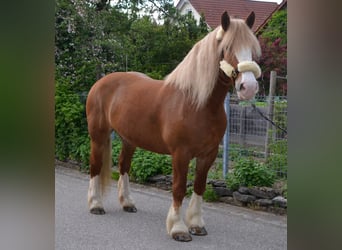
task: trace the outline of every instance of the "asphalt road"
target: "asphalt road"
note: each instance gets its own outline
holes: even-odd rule
[[[171,193],[165,191],[139,185],[131,185],[132,195],[138,209],[137,213],[127,213],[122,210],[117,199],[117,183],[113,181],[111,190],[104,200],[106,215],[94,215],[89,213],[87,205],[87,194],[89,177],[76,170],[63,167],[56,165],[55,172],[55,249],[59,250],[64,249],[68,250],[77,249],[83,250],[130,249],[162,250],[171,249],[212,249],[247,250],[268,249],[272,250],[287,249],[287,217],[252,210],[221,203],[207,203],[203,205],[204,218],[208,236],[193,236],[193,241],[184,243],[175,241],[167,235],[165,223],[168,210],[171,203]],[[187,206],[189,201],[185,199],[183,204]]]

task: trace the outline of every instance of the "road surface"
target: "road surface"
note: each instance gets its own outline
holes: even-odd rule
[[[117,184],[114,180],[111,188],[104,200],[106,215],[94,215],[89,213],[87,205],[87,192],[89,179],[88,175],[83,174],[76,170],[59,166],[55,167],[55,250],[71,250],[75,249],[86,250],[102,250],[113,249],[117,250],[132,249],[142,250],[211,249],[247,250],[268,249],[272,250],[287,249],[287,217],[243,208],[221,203],[206,203],[202,206],[208,236],[192,236],[193,240],[189,242],[177,242],[167,235],[165,223],[168,210],[172,200],[170,192],[134,184],[131,184],[132,196],[136,203],[138,213],[126,213],[121,209],[117,197]],[[187,206],[189,201],[185,199],[183,204]]]

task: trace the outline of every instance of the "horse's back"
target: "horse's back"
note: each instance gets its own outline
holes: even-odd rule
[[[129,93],[133,94],[139,90],[145,89],[149,89],[155,85],[160,85],[160,81],[154,80],[146,75],[142,73],[136,72],[116,72],[107,75],[97,81],[92,87],[89,92],[87,100],[87,115],[91,110],[91,108],[101,107],[104,108],[110,104],[106,102],[114,102],[113,98],[122,98],[127,97]]]
[[[101,129],[105,131],[115,130],[122,138],[138,146],[145,148],[149,148],[154,151],[161,149],[158,151],[167,151],[161,143],[160,118],[160,108],[164,99],[165,85],[159,80],[155,80],[141,73],[135,72],[118,72],[109,74],[97,81],[90,90],[87,101],[87,116],[89,132],[91,135],[91,130],[97,131]],[[150,148],[147,137],[151,137],[153,134],[159,142],[157,147]]]

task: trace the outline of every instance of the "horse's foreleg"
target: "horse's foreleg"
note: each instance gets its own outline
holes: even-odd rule
[[[206,187],[206,181],[208,172],[217,155],[217,150],[215,150],[205,157],[201,157],[196,159],[196,173],[194,185],[194,191],[191,198],[188,208],[186,212],[186,222],[189,228],[189,232],[194,235],[207,235],[207,232],[205,228],[205,224],[203,220],[202,214],[202,210],[201,206],[202,206],[203,199],[202,197]]]
[[[130,168],[131,162],[135,149],[136,148],[123,141],[122,145],[122,149],[119,158],[119,165],[120,177],[118,183],[118,194],[120,203],[123,208],[124,211],[129,212],[137,212],[134,202],[130,195],[129,177],[128,175]]]
[[[188,168],[188,165],[190,161],[190,157],[180,153],[172,155],[173,179],[172,189],[173,193],[173,202],[169,210],[166,222],[166,225],[168,234],[178,241],[191,241],[192,239],[184,222],[182,218],[181,209],[182,202],[186,192],[186,184]]]
[[[90,180],[88,192],[88,202],[89,208],[91,213],[96,214],[104,214],[105,212],[102,202],[102,196],[104,192],[109,179],[110,179],[111,155],[111,142],[109,136],[104,141],[99,143],[92,140],[91,143],[90,166]]]

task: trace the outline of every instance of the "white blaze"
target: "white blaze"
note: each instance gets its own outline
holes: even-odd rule
[[[255,77],[253,71],[247,71],[241,73],[241,77],[238,78],[235,83],[237,91],[238,97],[243,100],[250,99],[254,97],[254,96],[258,91],[258,82],[257,82]],[[252,62],[252,55],[251,50],[247,48],[244,48],[236,54],[236,57],[239,63],[248,62]]]

